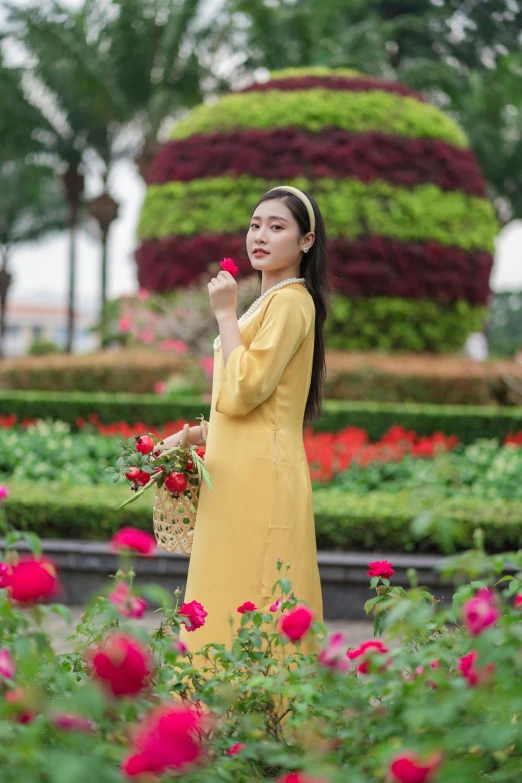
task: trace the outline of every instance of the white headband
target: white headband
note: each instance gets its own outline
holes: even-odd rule
[[[298,197],[303,202],[307,209],[309,217],[310,227],[310,232],[315,233],[315,216],[313,208],[311,203],[309,199],[303,192],[296,188],[291,186],[283,185],[272,189],[267,192],[275,190],[281,189],[289,191]]]

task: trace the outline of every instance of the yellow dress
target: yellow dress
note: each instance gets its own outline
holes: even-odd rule
[[[202,628],[189,632],[183,626],[179,636],[193,653],[211,641],[231,646],[232,637],[229,620],[232,616],[234,632],[240,625],[241,616],[236,609],[246,601],[252,601],[260,611],[267,612],[281,592],[272,595],[272,587],[279,577],[276,565],[278,557],[283,561],[281,576],[285,576],[285,564],[291,563],[287,575],[298,598],[308,604],[317,620],[323,621],[322,595],[318,568],[310,475],[303,442],[303,417],[311,380],[314,345],[315,305],[309,292],[299,283],[293,283],[273,292],[240,327],[243,344],[232,350],[225,367],[221,347],[214,354],[213,388],[205,461],[212,478],[213,490],[202,483],[184,601],[200,601],[208,615]],[[308,653],[317,649],[315,636],[301,642],[301,652]]]

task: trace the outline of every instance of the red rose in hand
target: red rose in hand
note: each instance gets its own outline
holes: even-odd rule
[[[21,559],[11,567],[11,571],[6,577],[6,584],[10,597],[14,600],[24,604],[34,603],[39,600],[55,596],[60,588],[57,572],[54,566],[48,559],[28,556]]]
[[[205,619],[208,614],[200,603],[194,600],[188,603],[183,603],[179,610],[179,614],[186,618],[190,623],[190,628],[185,619],[179,621],[186,626],[188,632],[193,631],[201,627],[205,624]]]
[[[142,643],[127,635],[120,633],[112,633],[103,644],[88,653],[88,660],[94,675],[108,691],[117,697],[136,695],[146,687],[152,668],[152,664],[147,650]]]
[[[187,489],[188,483],[186,478],[183,473],[176,472],[172,472],[166,477],[165,482],[165,486],[168,491],[173,492],[177,491],[182,492]]]
[[[239,270],[234,261],[230,258],[225,258],[220,264],[223,271],[228,271],[235,278]]]
[[[385,579],[390,579],[395,573],[391,563],[385,560],[381,561],[375,561],[369,564],[369,569],[367,573],[369,577],[381,577]]]
[[[140,452],[141,454],[146,455],[152,452],[154,448],[154,441],[150,436],[146,435],[136,438],[136,450]]]

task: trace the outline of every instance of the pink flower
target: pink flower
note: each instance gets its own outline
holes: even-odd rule
[[[521,605],[522,605],[522,593],[516,595],[514,603],[514,607],[517,608]]]
[[[486,666],[479,669],[475,667],[478,657],[478,651],[472,651],[458,660],[458,672],[467,680],[469,687],[474,687],[480,684],[491,680],[495,668],[495,664],[491,663]]]
[[[318,662],[324,667],[340,671],[346,671],[349,667],[349,663],[346,658],[344,636],[341,631],[332,635],[329,640],[327,645],[318,653]]]
[[[122,770],[129,778],[146,774],[158,775],[169,770],[177,770],[185,768],[199,759],[202,754],[202,748],[198,741],[202,719],[198,711],[179,706],[158,706],[151,711],[136,731],[133,742],[135,752],[122,763]]]
[[[144,288],[140,288],[138,292],[137,297],[140,301],[144,301],[148,299],[149,298],[149,294],[148,290]]]
[[[389,652],[387,648],[379,640],[371,640],[362,644],[357,648],[348,651],[346,654],[350,660],[355,661],[359,658],[362,658],[362,661],[356,665],[357,672],[361,674],[367,674],[370,660],[376,655],[383,655]],[[385,668],[381,666],[381,670]]]
[[[6,577],[7,583],[7,588],[12,599],[23,604],[29,604],[47,598],[55,596],[60,588],[57,572],[54,564],[47,559],[42,557],[26,556],[14,564]]]
[[[284,776],[279,778],[275,783],[328,783],[323,778],[319,779],[315,777],[311,777],[303,772],[298,771],[288,773]]]
[[[275,603],[271,605],[269,610],[272,612],[278,612],[283,602],[283,598],[279,598]]]
[[[177,641],[172,644],[172,648],[177,652],[183,655],[187,654],[189,650],[187,646],[183,641],[178,639]]]
[[[127,333],[131,331],[133,324],[132,319],[130,315],[123,315],[118,322],[118,330],[123,333]]]
[[[212,378],[213,375],[214,361],[213,357],[202,357],[199,361],[200,365],[204,371],[207,377]]]
[[[142,643],[128,635],[121,633],[112,633],[102,645],[95,648],[86,655],[95,676],[107,690],[116,697],[137,695],[147,686],[152,667],[152,663],[147,650]]]
[[[0,484],[0,502],[6,499],[8,499],[9,495],[9,491],[7,486],[3,484]]]
[[[385,560],[383,561],[375,561],[369,564],[369,569],[367,575],[371,577],[381,577],[389,580],[395,573],[391,563]]]
[[[311,627],[313,619],[313,612],[307,607],[303,606],[299,606],[287,614],[281,616],[279,626],[280,632],[294,642],[302,639]]]
[[[154,386],[154,389],[155,393],[160,394],[164,394],[167,390],[167,383],[164,381],[157,381]]]
[[[222,262],[220,262],[221,267],[223,271],[228,271],[231,275],[235,277],[239,270],[234,261],[230,258],[224,258]]]
[[[16,689],[6,691],[4,698],[5,702],[11,705],[13,705],[14,713],[13,717],[14,721],[20,724],[26,724],[32,722],[37,714],[31,702],[32,701],[30,693],[20,688],[14,688]]]
[[[186,344],[183,340],[177,339],[168,339],[161,341],[159,346],[160,350],[167,351],[171,351],[171,350],[180,355],[184,355],[188,352],[188,348]]]
[[[11,657],[9,650],[3,648],[0,652],[0,676],[6,679],[13,679],[16,669],[16,667]]]
[[[235,755],[243,749],[243,748],[247,746],[243,743],[236,743],[228,749],[227,750],[227,754],[230,755]]]
[[[434,774],[442,762],[443,757],[440,752],[434,753],[423,762],[416,753],[409,751],[405,751],[395,756],[390,763],[389,768],[391,779],[397,783],[426,783],[433,779]]]
[[[131,527],[124,527],[112,537],[111,542],[113,550],[118,551],[132,550],[139,553],[150,557],[156,549],[156,542],[154,537],[147,533]]]
[[[113,592],[109,594],[108,599],[117,607],[120,614],[126,617],[140,619],[147,609],[147,604],[142,598],[132,595],[129,585],[125,582],[118,582]]]
[[[244,614],[247,612],[251,612],[256,611],[256,607],[255,604],[250,601],[246,601],[237,609],[238,613]]]
[[[150,329],[145,329],[140,331],[137,335],[137,339],[145,344],[152,344],[154,341],[154,332]]]
[[[194,600],[188,603],[183,603],[179,610],[179,614],[185,618],[179,621],[186,626],[188,632],[194,631],[205,624],[205,619],[208,614],[204,609],[201,603]],[[190,625],[186,624],[188,619]]]
[[[463,607],[463,619],[469,633],[474,636],[478,635],[498,621],[500,614],[493,591],[488,588],[483,588],[478,591],[474,597],[466,602]]]
[[[51,715],[49,719],[52,725],[65,731],[71,731],[90,732],[94,731],[96,727],[94,723],[90,718],[72,713],[56,713]]]

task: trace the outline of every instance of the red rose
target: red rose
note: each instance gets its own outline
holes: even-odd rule
[[[467,680],[469,687],[474,687],[488,681],[492,678],[495,668],[495,664],[491,663],[484,667],[480,668],[475,667],[478,657],[478,651],[472,651],[458,660],[458,672]]]
[[[395,573],[391,563],[385,560],[381,561],[375,561],[369,564],[369,569],[367,575],[371,577],[381,577],[385,579],[390,579]]]
[[[323,779],[313,778],[306,774],[302,772],[291,772],[278,779],[277,783],[328,783]]]
[[[111,545],[114,551],[119,551],[132,550],[146,556],[151,556],[156,547],[156,542],[154,537],[147,533],[131,527],[124,527],[111,538]]]
[[[388,649],[379,640],[371,640],[361,644],[357,649],[349,650],[346,654],[349,659],[353,661],[362,658],[363,660],[356,665],[357,672],[361,674],[365,674],[368,672],[369,658],[376,654],[384,654],[388,652]]]
[[[173,492],[177,491],[182,492],[187,488],[188,484],[187,479],[183,473],[177,472],[172,472],[166,477],[165,482],[165,486],[168,491]]]
[[[51,724],[57,728],[66,731],[73,731],[90,732],[94,731],[96,727],[94,723],[90,718],[72,713],[58,713],[50,715],[49,719]]]
[[[179,610],[179,614],[186,618],[190,623],[190,627],[187,623],[185,619],[181,620],[180,622],[185,625],[188,631],[193,631],[201,627],[205,624],[205,619],[208,614],[200,603],[194,600],[188,603],[183,603]]]
[[[13,717],[14,721],[21,724],[26,724],[32,722],[36,716],[36,712],[31,702],[31,697],[27,692],[20,688],[14,688],[16,689],[6,691],[4,696],[5,702],[13,706],[15,710]]]
[[[417,754],[411,751],[406,751],[395,756],[390,763],[389,770],[392,780],[398,783],[425,783],[433,779],[434,774],[442,762],[442,755],[439,751],[433,754],[423,762],[422,762]]]
[[[243,748],[247,746],[243,743],[236,743],[228,749],[227,750],[227,754],[230,755],[235,755],[243,749]]]
[[[160,706],[152,710],[138,729],[134,737],[133,744],[136,752],[127,758],[122,765],[122,770],[129,778],[145,774],[160,774],[170,769],[181,769],[198,760],[202,754],[202,749],[197,736],[202,720],[196,711],[183,707]]]
[[[106,639],[104,643],[88,653],[88,661],[91,666],[95,676],[107,690],[117,697],[139,694],[146,686],[152,669],[152,663],[147,650],[141,643],[130,636],[120,633],[113,633]]]
[[[255,604],[249,601],[244,602],[240,607],[238,607],[237,611],[242,614],[244,614],[247,612],[251,612],[256,611],[256,607]]]
[[[516,595],[514,603],[514,607],[517,608],[522,604],[522,593],[521,595],[520,593]],[[1,571],[0,573],[0,583],[1,581]],[[1,583],[0,585],[1,587]]]
[[[300,640],[310,629],[313,619],[313,614],[309,608],[304,606],[299,606],[285,615],[281,615],[279,628],[282,633],[294,642]]]
[[[6,588],[8,586],[8,582],[11,571],[10,567],[6,563],[0,562],[0,589]]]
[[[483,588],[478,590],[474,597],[467,601],[462,608],[463,619],[469,633],[474,636],[481,634],[482,632],[496,623],[500,617],[500,613],[494,592],[489,588]]]
[[[136,438],[136,450],[142,454],[146,455],[153,451],[154,447],[154,441],[150,436],[147,435]]]
[[[235,277],[239,271],[237,266],[231,258],[225,258],[220,264],[223,271],[228,271],[231,275]]]
[[[24,604],[55,596],[60,588],[58,577],[55,567],[48,559],[28,556],[21,559],[11,567],[10,573],[5,577],[9,594],[12,599]]]

